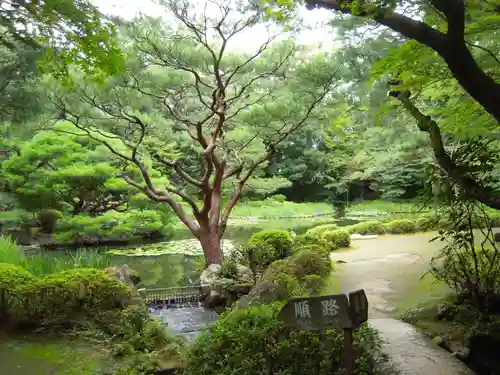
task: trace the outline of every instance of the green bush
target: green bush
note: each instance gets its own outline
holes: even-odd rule
[[[324,375],[339,374],[343,348],[343,334],[341,330],[330,330],[319,333],[293,331],[284,327],[277,315],[283,305],[282,304],[266,305],[228,312],[206,331],[202,333],[188,353],[185,372],[190,375],[246,375],[265,374]],[[357,356],[355,374],[381,374],[376,367],[376,358],[382,357],[380,340],[375,331],[367,326],[362,326],[355,334],[355,348]]]
[[[276,261],[271,264],[264,273],[262,277],[262,282],[269,282],[280,286],[280,287],[289,298],[298,296],[316,294],[320,293],[324,285],[324,281],[332,270],[332,265],[327,252],[319,252],[312,250],[302,250],[285,259]]]
[[[61,212],[57,210],[50,209],[46,209],[38,212],[37,216],[40,223],[42,232],[47,233],[53,233],[56,229],[57,224],[58,220],[62,218],[63,216]]]
[[[357,233],[355,234],[368,235],[380,235],[386,233],[386,226],[382,222],[378,221],[369,221],[365,222],[361,222],[357,224],[350,226],[346,229],[352,234]]]
[[[253,234],[248,241],[246,251],[250,267],[255,272],[261,271],[275,260],[283,259],[284,258],[292,253],[293,245],[293,239],[291,235],[288,231],[277,229],[271,229],[269,230],[264,230]]]
[[[412,221],[407,219],[400,219],[402,220],[398,220],[390,222],[386,224],[387,229],[387,233],[388,232],[392,234],[400,234],[413,233],[417,231],[417,227],[415,223],[415,222]]]
[[[436,228],[437,226],[436,220],[432,217],[428,216],[424,216],[419,218],[418,218],[415,223],[417,232],[418,231],[426,231],[431,230]]]
[[[293,252],[296,253],[305,250],[311,250],[317,252],[324,252],[329,253],[328,242],[322,238],[318,236],[297,235],[294,239]]]
[[[75,317],[93,316],[100,311],[126,306],[131,300],[131,291],[127,286],[109,277],[104,271],[93,269],[73,269],[49,275],[38,279],[33,277],[25,270],[19,267],[11,265],[4,265],[0,270],[0,278],[5,286],[6,296],[5,305],[13,309],[4,311],[6,315],[14,316],[21,321],[39,324],[67,324],[72,322]],[[12,280],[12,275],[14,271],[18,274],[15,285],[9,286],[8,280]]]
[[[224,259],[224,260],[221,265],[221,276],[225,278],[231,279],[235,279],[237,276],[237,263],[230,259]]]
[[[256,233],[251,236],[248,242],[249,245],[259,246],[264,245],[271,246],[274,250],[277,259],[282,259],[290,254],[293,246],[293,238],[289,232],[284,230],[276,229],[271,229],[262,231]]]
[[[60,242],[83,243],[87,241],[96,241],[107,239],[121,240],[125,241],[142,238],[159,237],[168,235],[171,227],[163,222],[161,213],[150,210],[144,210],[142,211],[133,211],[122,213],[109,211],[99,216],[95,217],[82,214],[75,216],[63,218],[58,226],[58,231],[56,237]]]
[[[344,230],[339,229],[339,230],[328,231],[322,234],[322,238],[327,241],[328,247],[331,251],[341,248],[345,248],[350,246],[351,242],[350,233]]]
[[[284,195],[280,194],[276,194],[274,195],[273,195],[266,199],[268,199],[277,202],[282,203],[286,201],[287,199],[288,198]]]
[[[307,230],[306,235],[307,237],[312,238],[316,237],[321,236],[324,232],[334,230],[339,228],[337,224],[323,224]]]
[[[461,248],[452,245],[448,245],[435,257],[431,260],[431,267],[430,271],[436,279],[442,281],[455,291],[457,296],[464,296],[474,299],[482,299],[488,297],[495,297],[500,295],[500,252],[490,247],[483,247],[477,246],[473,249],[468,246]]]

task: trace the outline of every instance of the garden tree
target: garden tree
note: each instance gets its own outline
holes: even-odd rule
[[[39,56],[39,52],[28,47],[20,47],[16,50],[12,50],[0,45],[0,120],[4,123],[9,122],[17,124],[24,123],[43,111],[43,102],[41,95],[37,95],[38,89],[36,85],[38,77],[36,70],[36,61]]]
[[[469,95],[492,116],[497,120],[497,126],[500,119],[500,108],[498,104],[500,97],[500,86],[495,75],[490,74],[487,67],[481,66],[474,55],[473,50],[478,49],[489,54],[491,59],[498,61],[494,53],[488,52],[490,47],[479,44],[485,40],[478,40],[477,33],[487,31],[496,34],[496,26],[500,19],[500,9],[496,2],[484,0],[473,0],[469,1],[453,0],[376,1],[354,0],[304,0],[309,8],[320,7],[364,18],[388,27],[409,39],[416,41],[435,51],[445,63],[452,75]],[[284,2],[290,6],[293,1]],[[423,16],[423,20],[418,19]]]
[[[329,191],[324,186],[328,180],[325,174],[327,160],[326,153],[329,150],[325,144],[326,130],[314,122],[308,122],[305,126],[295,132],[286,139],[277,149],[275,153],[272,157],[269,165],[266,169],[267,176],[282,176],[292,182],[287,186],[282,187],[279,192],[287,196],[289,200],[296,201],[312,201],[328,197]]]
[[[295,46],[292,40],[275,41],[278,35],[271,36],[253,53],[231,52],[236,36],[261,21],[259,12],[246,9],[238,2],[209,1],[200,9],[189,3],[171,0],[161,2],[168,16],[168,21],[148,18],[137,19],[122,37],[127,56],[127,68],[122,77],[111,79],[101,87],[82,78],[75,87],[54,89],[54,103],[65,111],[69,120],[84,134],[103,143],[112,153],[142,171],[140,180],[131,176],[126,166],[121,175],[127,183],[144,193],[152,200],[169,206],[200,242],[204,251],[206,264],[220,263],[222,259],[221,241],[230,213],[241,197],[244,188],[266,163],[281,142],[312,118],[321,118],[321,109],[334,84],[335,63],[324,54],[313,54]],[[143,165],[148,156],[155,160],[156,165],[170,180],[168,184],[158,184]],[[128,150],[119,151],[110,141],[119,138]],[[234,187],[228,202],[222,200],[223,188]]]
[[[53,0],[37,1],[15,0],[3,0],[0,4],[0,45],[13,51],[27,46],[33,49],[41,49],[45,51],[44,57],[45,67],[49,67],[53,72],[64,73],[68,64],[77,64],[86,71],[95,75],[101,72],[108,74],[115,74],[119,72],[123,64],[123,59],[113,37],[115,27],[113,23],[106,19],[89,0]]]
[[[350,31],[346,38],[345,29],[339,37],[343,38],[344,44],[342,50],[336,52],[336,59],[344,65],[342,77],[350,84],[339,89],[338,97],[337,112],[330,116],[331,125],[327,132],[325,154],[324,159],[328,166],[322,171],[327,179],[325,187],[330,189],[336,199],[353,199],[362,198],[364,187],[368,187],[385,198],[396,198],[402,196],[414,196],[426,179],[425,174],[425,167],[431,160],[429,143],[426,136],[419,132],[408,115],[391,105],[387,105],[387,85],[383,82],[371,82],[370,68],[376,62],[386,57],[394,47],[402,43],[384,32],[361,42],[357,35]]]
[[[396,88],[389,94],[399,100],[404,108],[414,117],[420,130],[428,134],[431,142],[435,158],[442,172],[456,184],[458,195],[468,200],[475,199],[492,208],[500,209],[500,199],[498,185],[494,187],[488,185],[488,177],[491,177],[491,173],[498,165],[499,158],[498,145],[489,140],[481,138],[466,142],[453,152],[446,149],[440,127],[436,121],[430,116],[426,116],[413,102],[409,91],[402,91]]]
[[[98,142],[92,140],[87,137],[80,137],[64,133],[54,133],[50,131],[41,131],[30,140],[23,143],[19,150],[2,163],[2,178],[6,190],[16,197],[21,207],[29,211],[37,211],[41,209],[56,209],[75,215],[83,213],[95,216],[110,210],[123,211],[127,209],[129,200],[135,191],[120,178],[116,176],[118,170],[109,151]],[[73,126],[65,125],[59,125],[58,130],[74,130]]]

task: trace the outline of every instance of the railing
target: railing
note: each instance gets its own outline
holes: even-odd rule
[[[152,305],[156,306],[160,305],[168,308],[181,305],[187,305],[200,302],[201,298],[201,287],[204,285],[191,285],[191,286],[145,289],[138,290],[147,305],[152,306]]]

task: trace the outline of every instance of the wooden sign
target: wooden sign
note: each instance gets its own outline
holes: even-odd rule
[[[352,328],[352,323],[348,300],[345,294],[335,295],[291,299],[288,302],[281,311],[279,315],[285,326],[294,329],[304,331],[311,331],[315,330],[320,331],[330,329],[337,329]]]
[[[353,322],[353,328],[359,328],[360,325],[368,320],[368,300],[364,290],[359,290],[349,293],[349,304],[351,311],[351,318]]]
[[[356,355],[353,346],[353,329],[357,328],[368,319],[368,301],[364,290],[358,290],[353,292],[349,293],[349,299],[346,294],[312,297],[291,299],[283,308],[279,314],[285,326],[294,329],[304,331],[319,331],[331,329],[344,329],[342,368],[343,366],[345,375],[353,375]]]

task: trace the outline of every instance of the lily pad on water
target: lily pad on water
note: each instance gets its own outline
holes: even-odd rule
[[[196,256],[204,254],[200,242],[195,239],[190,239],[188,240],[182,240],[163,242],[141,246],[136,248],[110,250],[106,253],[117,255],[126,256],[157,256],[167,254],[179,254]],[[232,241],[228,240],[224,240],[222,245],[224,253],[229,253],[234,247]]]

